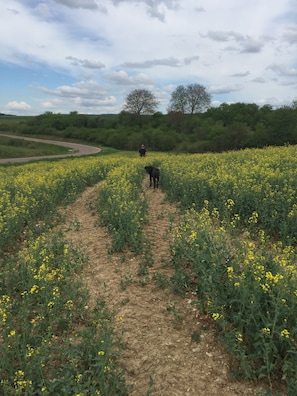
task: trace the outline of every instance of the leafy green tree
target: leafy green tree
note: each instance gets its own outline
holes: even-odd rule
[[[260,148],[270,144],[270,140],[269,131],[268,127],[263,122],[259,122],[256,126],[251,137],[250,138],[247,143],[247,147],[256,147]]]
[[[134,114],[137,116],[144,114],[152,114],[156,112],[156,109],[159,103],[153,93],[145,89],[136,89],[129,93],[125,99],[124,109],[130,113]]]
[[[216,120],[221,120],[224,122],[224,126],[229,126],[237,122],[242,122],[246,123],[246,124],[254,129],[258,121],[259,122],[261,115],[259,108],[256,104],[236,103],[228,104],[223,102],[220,106],[215,108],[213,107],[207,110],[204,115],[206,117],[210,117]]]
[[[281,145],[288,143],[291,144],[296,144],[297,135],[295,135],[296,127],[296,111],[289,107],[283,107],[273,111],[271,114],[270,134],[270,144]]]
[[[190,84],[185,87],[181,85],[176,88],[172,93],[168,109],[168,112],[179,112],[183,114],[187,113],[192,114],[196,113],[200,113],[206,110],[210,106],[211,102],[211,95],[207,91],[205,87],[199,84]]]

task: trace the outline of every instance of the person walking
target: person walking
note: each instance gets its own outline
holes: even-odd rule
[[[145,157],[146,155],[146,149],[144,145],[145,144],[142,144],[139,150],[140,157]]]

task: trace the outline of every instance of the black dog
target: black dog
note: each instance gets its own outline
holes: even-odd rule
[[[159,168],[158,168],[151,166],[145,166],[144,168],[149,175],[150,177],[150,186],[152,186],[152,180],[153,182],[154,186],[154,190],[157,186],[158,189],[159,184],[160,172]]]

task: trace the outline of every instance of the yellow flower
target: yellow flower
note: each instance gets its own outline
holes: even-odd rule
[[[269,329],[271,328],[267,328],[266,327],[262,328],[262,333],[264,333],[266,335],[270,335],[271,330]]]
[[[39,289],[39,286],[37,285],[33,285],[30,290],[30,292],[31,294],[38,293]]]
[[[190,235],[189,238],[190,242],[194,242],[197,237],[197,232],[194,230],[192,230]]]
[[[258,218],[259,216],[257,212],[255,211],[254,211],[251,216],[250,216],[248,221],[250,224],[254,224],[258,223]]]
[[[52,291],[53,297],[58,297],[60,295],[59,288],[60,287],[55,286],[53,289],[53,293]]]
[[[239,342],[243,342],[243,337],[241,333],[238,333],[236,337],[237,341]]]
[[[215,321],[219,319],[220,317],[221,319],[221,315],[218,313],[214,313],[213,312],[212,317]]]
[[[9,334],[8,333],[8,338],[13,337],[16,335],[16,331],[15,330],[11,330]]]
[[[34,348],[33,348],[28,344],[25,346],[27,347],[27,351],[26,356],[27,358],[32,357],[32,356],[34,352]]]
[[[65,305],[66,305],[67,308],[70,309],[73,307],[73,301],[72,300],[68,300]]]
[[[229,210],[230,209],[235,205],[235,204],[233,200],[231,199],[227,199],[227,202],[225,204]]]
[[[231,279],[233,278],[234,270],[233,266],[228,266],[227,269],[228,278]]]
[[[275,285],[276,284],[281,280],[284,278],[283,275],[276,273],[278,274],[274,275],[269,271],[267,271],[265,275],[266,279],[271,282]]]
[[[282,336],[280,337],[289,338],[290,334],[290,333],[287,329],[283,329],[280,334]]]
[[[269,284],[265,283],[266,284],[260,284],[261,287],[264,292],[267,292],[270,288]]]
[[[80,373],[76,375],[75,380],[78,384],[79,383],[81,379],[81,378],[84,376]]]
[[[0,303],[4,302],[2,303],[8,303],[10,301],[10,297],[7,295],[2,295],[2,297],[0,301]]]
[[[66,256],[68,254],[69,246],[70,245],[66,244],[64,246],[64,255]]]

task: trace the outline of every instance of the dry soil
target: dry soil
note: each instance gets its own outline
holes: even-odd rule
[[[117,254],[110,254],[111,239],[106,229],[99,225],[97,216],[94,209],[94,204],[100,188],[100,183],[93,187],[87,188],[74,204],[66,208],[64,212],[65,219],[64,230],[69,241],[81,247],[90,260],[84,272],[84,281],[90,292],[91,298],[90,305],[98,298],[103,298],[108,308],[116,314],[117,331],[124,330],[123,338],[124,346],[121,356],[121,364],[125,372],[126,383],[132,385],[130,396],[183,396],[187,395],[220,396],[248,395],[255,396],[264,387],[257,383],[232,380],[230,372],[230,359],[223,346],[218,340],[210,322],[202,315],[190,303],[194,296],[179,297],[165,288],[159,288],[154,278],[155,273],[171,276],[170,267],[164,265],[169,257],[169,229],[178,216],[176,207],[165,201],[165,194],[160,190],[149,189],[146,178],[143,185],[149,204],[149,222],[144,229],[147,241],[144,255],[134,255],[129,251]],[[153,264],[147,275],[138,276],[139,269],[151,258]],[[192,338],[193,334],[201,334],[199,343]]]

